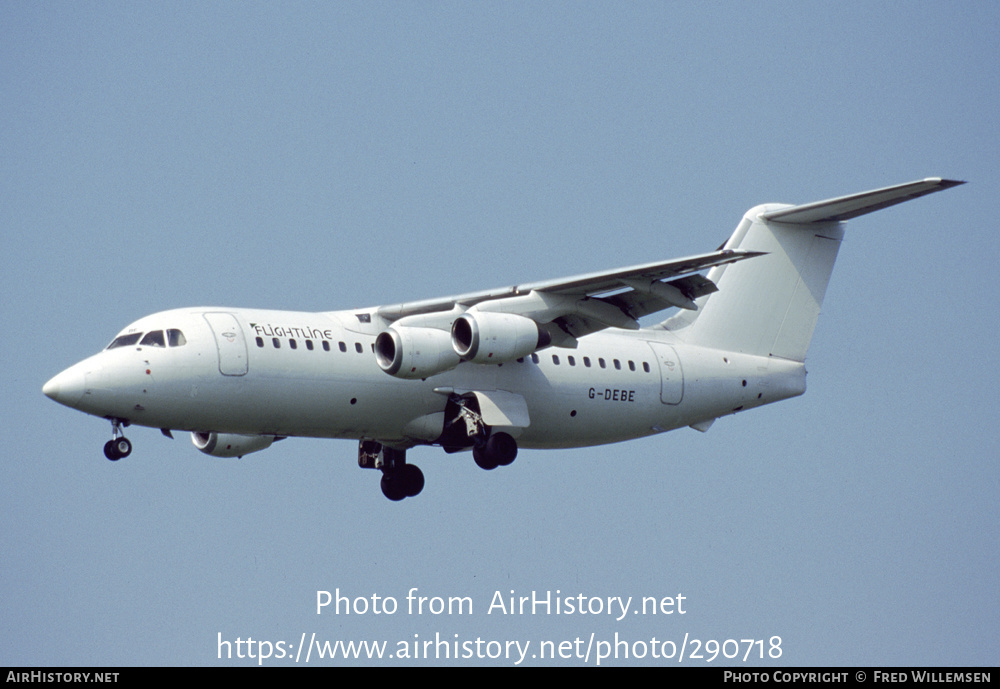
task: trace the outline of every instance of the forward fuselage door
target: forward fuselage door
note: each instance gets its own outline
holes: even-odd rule
[[[659,366],[661,378],[661,390],[660,397],[662,403],[674,405],[681,403],[683,395],[683,375],[680,360],[675,349],[671,346],[663,343],[653,342],[647,342],[654,352]]]
[[[232,376],[242,376],[248,372],[248,353],[246,339],[237,319],[231,313],[217,312],[208,312],[203,315],[213,331],[217,347],[219,359],[219,370],[223,375]]]

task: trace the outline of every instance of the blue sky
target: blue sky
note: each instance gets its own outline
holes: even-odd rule
[[[5,441],[1,453],[0,663],[14,665],[197,665],[217,663],[217,635],[297,643],[303,634],[329,639],[569,640],[782,638],[782,657],[760,665],[995,665],[998,660],[998,402],[995,360],[1000,61],[995,45],[1000,12],[992,3],[715,3],[4,3],[0,33],[0,222],[5,229],[0,266]],[[809,355],[806,396],[717,421],[707,434],[685,430],[620,445],[572,451],[523,451],[512,468],[486,474],[467,457],[428,448],[410,452],[428,480],[420,497],[392,505],[379,493],[377,474],[356,469],[354,443],[291,439],[239,461],[210,458],[151,429],[133,429],[134,455],[113,465],[102,457],[108,423],[55,405],[39,391],[48,377],[103,347],[125,324],[156,310],[204,304],[320,311],[419,299],[710,251],[729,235],[745,209],[762,202],[806,202],[930,176],[966,179],[970,184],[850,222]],[[686,596],[685,616],[503,616],[486,613],[495,591],[595,596]],[[472,598],[473,615],[315,615],[316,590],[405,598],[412,586],[429,596]]]

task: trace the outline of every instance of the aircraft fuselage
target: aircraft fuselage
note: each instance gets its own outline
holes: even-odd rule
[[[124,420],[132,424],[174,430],[353,439],[369,438],[403,447],[433,442],[442,432],[439,422],[450,394],[471,391],[503,391],[522,396],[530,410],[530,424],[516,432],[519,446],[526,448],[565,448],[617,442],[708,421],[727,414],[804,393],[805,371],[802,363],[685,345],[661,330],[606,330],[580,339],[577,349],[550,348],[502,365],[467,363],[425,379],[409,380],[389,376],[377,366],[373,352],[375,337],[384,326],[372,311],[316,313],[243,309],[195,308],[157,313],[133,323],[119,335],[179,329],[186,340],[182,346],[129,344],[105,350],[60,373],[45,389],[59,402],[90,414]]]

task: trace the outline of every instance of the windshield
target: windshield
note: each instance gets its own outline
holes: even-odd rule
[[[187,339],[180,329],[169,329],[164,332],[163,330],[156,330],[146,333],[138,332],[121,335],[113,340],[106,348],[107,350],[134,345],[156,347],[178,347],[187,344]]]
[[[149,346],[164,347],[166,346],[163,330],[158,330],[156,331],[152,331],[146,334],[141,341],[139,345]]]
[[[141,333],[133,333],[120,336],[113,340],[111,344],[108,345],[107,349],[112,349],[125,346],[133,345],[137,343],[143,334]]]

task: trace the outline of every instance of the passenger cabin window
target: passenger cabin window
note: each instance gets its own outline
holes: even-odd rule
[[[139,344],[142,346],[146,346],[165,347],[166,345],[163,330],[158,330],[156,331],[151,331],[144,336]]]
[[[166,332],[168,345],[171,347],[176,347],[185,345],[187,341],[182,331],[175,329],[168,329]]]
[[[107,349],[112,349],[127,346],[134,345],[139,342],[139,341],[142,336],[142,332],[138,333],[133,333],[120,336],[115,339],[108,345]]]

